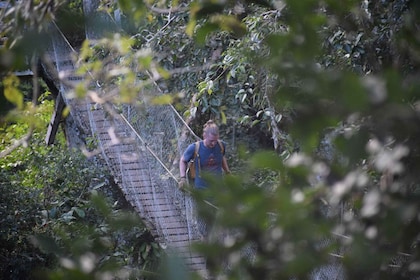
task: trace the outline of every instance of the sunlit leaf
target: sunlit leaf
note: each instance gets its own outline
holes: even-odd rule
[[[20,109],[24,108],[23,107],[23,95],[19,90],[18,88],[19,84],[19,80],[16,76],[12,75],[8,76],[3,79],[4,89],[4,95],[8,101],[9,101],[15,105]]]
[[[226,115],[224,111],[221,111],[220,114],[221,114],[222,124],[226,124],[227,122],[227,120]]]
[[[221,30],[227,31],[233,33],[236,37],[241,37],[245,35],[247,31],[245,24],[240,21],[239,21],[237,17],[232,15],[216,15],[218,16],[214,16],[211,18],[211,22],[217,24]]]
[[[187,25],[186,30],[186,34],[190,36],[191,37],[193,37],[195,28],[196,28],[196,24],[197,24],[195,20],[190,20]],[[203,41],[203,38],[200,38],[200,41]]]
[[[208,23],[206,23],[198,28],[197,29],[195,35],[195,39],[197,43],[202,45],[203,44],[206,42],[207,37],[210,33],[215,31],[218,29],[218,25],[217,24],[206,22]]]
[[[158,67],[157,69],[158,73],[163,77],[161,78],[168,79],[171,77],[170,72],[165,69],[162,67]]]
[[[84,218],[86,216],[85,212],[81,209],[77,207],[74,207],[72,208],[77,215],[81,218]]]
[[[153,105],[162,105],[171,104],[173,100],[174,97],[172,95],[168,94],[163,94],[165,95],[156,96],[158,97],[153,97],[151,101]]]

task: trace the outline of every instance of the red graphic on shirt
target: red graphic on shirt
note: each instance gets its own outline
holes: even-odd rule
[[[212,154],[210,154],[206,163],[206,166],[210,168],[216,166],[217,166],[217,164],[215,156]]]

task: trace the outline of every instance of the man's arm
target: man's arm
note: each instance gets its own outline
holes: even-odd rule
[[[188,180],[187,182],[186,175],[187,163],[184,159],[182,155],[180,158],[179,165],[180,178],[178,182],[178,185],[179,189],[184,190],[188,184]]]
[[[226,174],[230,174],[231,172],[230,170],[225,156],[223,156],[222,163],[222,167],[225,173]]]
[[[186,175],[187,163],[184,159],[182,155],[180,158],[179,165],[179,169],[180,177],[182,178],[186,178]]]

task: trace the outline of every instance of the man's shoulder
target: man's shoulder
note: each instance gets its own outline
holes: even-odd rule
[[[200,146],[202,141],[195,141],[197,142],[190,143],[187,147],[186,151],[196,151],[194,150]]]
[[[194,147],[194,151],[198,153],[200,149],[201,145],[205,145],[201,142],[203,141],[197,141],[191,145],[195,146]]]
[[[218,142],[219,146],[223,153],[225,150],[226,146],[226,142],[222,140],[218,140]]]
[[[224,146],[226,146],[226,141],[225,141],[221,139],[219,139],[218,142]]]

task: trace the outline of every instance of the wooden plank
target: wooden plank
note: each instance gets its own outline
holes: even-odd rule
[[[152,189],[150,185],[150,180],[146,180],[146,178],[141,178],[135,177],[137,178],[132,177],[124,176],[124,181],[127,185],[121,188],[123,188],[128,192],[129,192],[133,194],[140,195],[144,193],[146,188],[150,189],[150,193]]]
[[[176,234],[170,231],[171,230],[162,229],[165,233],[165,237],[170,241],[172,245],[171,246],[175,248],[179,247],[183,247],[177,245],[177,242],[187,242],[191,241],[189,239],[188,233],[187,231],[185,232],[176,233]]]
[[[150,207],[157,210],[153,210],[156,211],[162,212],[165,211],[174,212],[174,210],[175,210],[173,206],[169,204],[162,204],[158,205],[154,204],[146,204],[142,202],[143,207]],[[176,212],[178,212],[177,210]]]
[[[143,187],[138,187],[129,189],[131,192],[131,194],[134,194],[138,196],[143,200],[151,199],[155,196],[163,195],[164,194],[163,191],[156,190],[151,186],[141,186]]]
[[[186,236],[185,235],[181,235],[176,232],[169,231],[164,235],[167,236],[172,239],[179,237],[179,239],[175,239],[173,242],[173,244],[176,244],[175,240],[181,241],[185,241],[189,239],[184,237]],[[185,232],[187,232],[186,230]]]
[[[161,190],[157,189],[156,189],[151,185],[150,184],[150,180],[147,180],[146,176],[142,178],[136,177],[137,178],[132,177],[130,178],[126,176],[124,177],[125,181],[130,184],[124,187],[129,192],[140,196],[146,194],[146,195],[150,193],[151,194],[154,192],[158,193],[162,192]]]
[[[157,218],[160,220],[171,219],[175,219],[173,220],[179,219],[179,212],[177,211],[172,210],[158,209],[154,207],[143,207],[142,209],[148,212],[152,218],[156,217]]]
[[[132,169],[128,169],[124,168],[123,174],[122,175],[127,179],[126,181],[130,180],[131,183],[132,181],[132,185],[135,185],[139,181],[142,186],[145,185],[151,185],[150,174],[149,170],[145,170],[140,168],[134,168],[134,165],[125,163],[124,164],[123,162],[124,166],[129,165]],[[148,184],[144,184],[144,181],[148,181]]]
[[[153,193],[153,190],[150,191],[152,192],[139,194],[137,196],[141,201],[143,206],[156,206],[156,207],[164,205],[168,205],[168,204],[173,206],[173,205],[169,200],[164,194],[165,193],[157,193],[159,192]]]
[[[166,215],[166,214],[174,212],[178,212],[177,213],[179,212],[174,210],[175,207],[170,207],[164,206],[166,207],[159,207],[164,205],[156,205],[152,203],[154,202],[149,203],[145,203],[145,202],[140,200],[141,202],[142,207],[146,209],[150,209],[155,212],[155,211],[159,211]],[[168,215],[171,216],[173,215]],[[161,216],[164,217],[166,216]]]
[[[143,200],[150,199],[160,199],[162,200],[167,199],[167,194],[164,189],[154,184],[151,184],[150,179],[147,185],[133,185],[130,189],[131,191],[135,191],[140,195],[142,195]]]
[[[126,175],[128,175],[134,177],[137,175],[144,173],[148,174],[149,172],[149,170],[142,168],[142,164],[138,161],[138,158],[130,161],[128,161],[128,159],[122,161],[123,164],[124,162],[124,168],[126,171]],[[130,155],[126,155],[127,158]]]
[[[151,184],[149,177],[142,174],[137,174],[136,175],[137,172],[136,172],[129,174],[123,174],[125,179],[124,181],[130,184],[124,187],[128,190],[136,191],[141,189],[142,188],[148,188],[153,189],[153,185],[152,187]],[[139,173],[142,171],[138,172],[138,173]]]
[[[179,217],[179,213],[171,209],[169,210],[161,209],[163,210],[157,209],[154,207],[150,207],[150,206],[148,207],[144,207],[142,208],[146,210],[154,217],[159,217],[162,219],[175,217],[177,218]]]
[[[141,204],[145,207],[150,207],[150,206],[161,209],[174,209],[175,207],[175,206],[171,201],[167,200],[166,199],[166,203],[159,203],[151,199],[147,200],[141,200]],[[163,201],[162,199],[161,201]]]
[[[168,229],[174,229],[179,228],[185,231],[185,232],[189,232],[188,231],[185,227],[185,223],[183,223],[179,221],[173,221],[169,222],[165,222],[163,226]]]
[[[153,207],[149,206],[145,207],[144,205],[141,205],[141,200],[139,203],[139,201],[128,198],[127,200],[130,202],[132,202],[132,206],[136,209],[137,212],[148,212],[148,213],[151,217],[151,219],[154,219],[156,217],[160,217],[159,213],[161,213]],[[163,218],[169,219],[171,219],[174,221],[178,221],[179,219],[179,214],[175,211],[170,210],[169,212],[173,214],[171,215],[167,215]],[[182,221],[178,222],[181,223],[181,222]],[[167,212],[169,211],[164,211]]]

